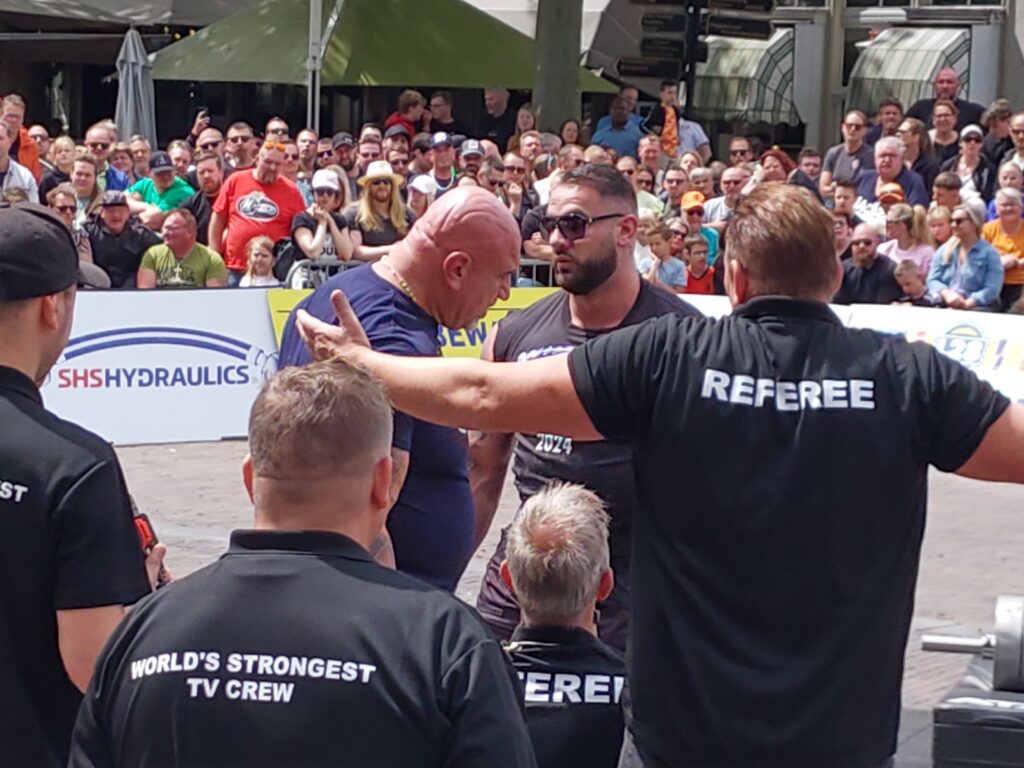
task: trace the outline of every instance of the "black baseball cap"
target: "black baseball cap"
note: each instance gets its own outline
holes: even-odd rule
[[[149,168],[151,172],[155,172],[174,171],[174,166],[167,152],[160,151],[152,154],[149,163]]]
[[[124,192],[119,190],[106,190],[103,195],[100,204],[101,207],[121,206],[128,206],[127,198]]]
[[[385,139],[400,135],[404,135],[407,139],[411,137],[409,131],[403,124],[395,124],[389,127],[388,127],[384,134]]]
[[[341,132],[334,134],[332,140],[332,147],[336,149],[341,146],[353,147],[355,146],[355,142],[351,134],[347,132]]]
[[[23,300],[59,293],[77,284],[79,259],[70,231],[63,221],[45,207],[34,203],[0,203],[0,302]]]

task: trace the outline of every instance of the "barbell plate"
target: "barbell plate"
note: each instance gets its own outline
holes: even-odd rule
[[[995,632],[996,640],[994,654],[993,687],[998,690],[1024,692],[1024,596],[1016,595],[1002,595],[997,598],[995,617]]]

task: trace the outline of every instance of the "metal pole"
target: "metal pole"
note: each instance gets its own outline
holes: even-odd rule
[[[307,91],[307,118],[306,123],[308,127],[319,133],[319,78],[321,62],[322,0],[309,0],[309,33],[307,67],[308,72]]]

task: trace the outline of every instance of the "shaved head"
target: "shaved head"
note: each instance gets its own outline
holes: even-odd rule
[[[468,327],[482,318],[489,306],[506,292],[513,274],[518,268],[521,231],[514,217],[494,194],[478,187],[466,186],[450,190],[429,207],[423,217],[415,223],[406,238],[392,250],[388,260],[414,285],[417,303],[448,328]]]

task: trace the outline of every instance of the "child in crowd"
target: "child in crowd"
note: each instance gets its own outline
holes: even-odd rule
[[[274,244],[270,237],[261,235],[253,238],[246,244],[247,268],[239,283],[239,287],[277,287],[281,284],[274,276],[272,272],[274,261]]]
[[[660,221],[649,226],[645,232],[647,247],[650,251],[653,258],[646,259],[640,266],[640,270],[645,279],[661,287],[674,292],[682,293],[686,286],[686,268],[683,262],[671,256],[671,231],[667,225]]]
[[[894,269],[894,276],[904,294],[893,304],[912,306],[934,307],[937,303],[932,295],[928,293],[924,278],[917,263],[912,259],[907,258],[900,261]]]
[[[715,294],[714,278],[715,274],[715,268],[708,265],[708,259],[709,249],[708,242],[702,235],[694,234],[686,238],[683,251],[687,267],[687,281],[684,293],[691,294],[711,295]]]

